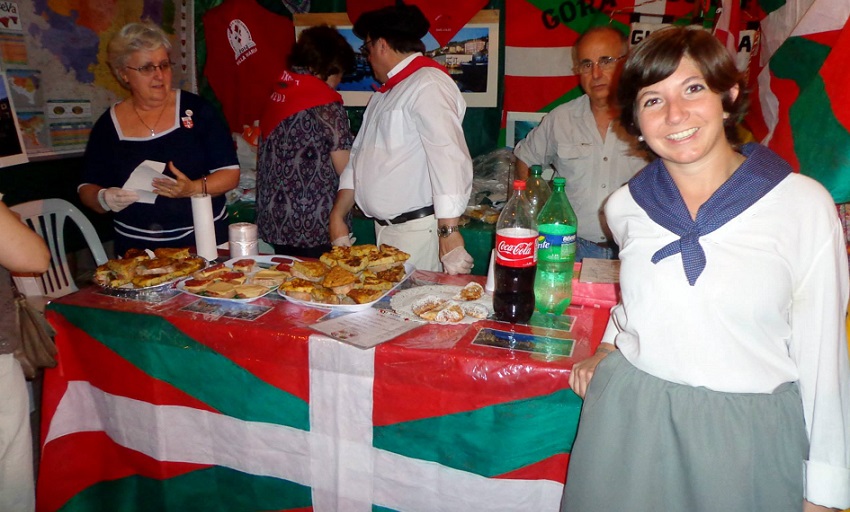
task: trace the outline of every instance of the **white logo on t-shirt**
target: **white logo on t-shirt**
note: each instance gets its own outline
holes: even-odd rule
[[[235,19],[230,22],[227,31],[228,40],[235,54],[236,62],[238,64],[245,60],[248,56],[256,51],[256,44],[253,40],[250,32],[247,26],[239,19]]]

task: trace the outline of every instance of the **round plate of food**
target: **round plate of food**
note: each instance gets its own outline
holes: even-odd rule
[[[464,286],[440,285],[428,285],[415,287],[402,290],[391,297],[390,305],[394,312],[404,318],[412,320],[446,324],[465,323],[472,323],[488,317],[493,314],[492,296],[485,294],[482,286],[475,282],[471,282]]]
[[[337,265],[325,270],[313,264],[322,262],[305,262],[311,265],[293,265],[293,277],[282,283],[278,289],[278,294],[291,302],[302,305],[352,312],[368,309],[394,290],[411,275],[415,268],[412,264],[406,262],[372,274],[348,271]],[[322,278],[312,277],[314,273],[320,273]]]
[[[225,281],[217,281],[209,284],[204,283],[203,287],[196,287],[201,280],[191,278],[179,282],[176,286],[177,289],[185,293],[204,299],[240,303],[250,303],[266,295],[275,290],[275,287],[268,287],[260,285],[247,283],[239,284],[235,284]]]
[[[177,289],[185,293],[206,299],[241,303],[252,302],[270,293],[291,276],[289,269],[292,264],[302,260],[290,256],[274,255],[257,255],[245,257],[233,258],[224,262],[209,266],[195,273],[189,278],[177,284]]]

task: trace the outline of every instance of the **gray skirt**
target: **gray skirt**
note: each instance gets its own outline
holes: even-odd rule
[[[783,384],[770,394],[734,394],[677,384],[654,377],[634,367],[617,350],[598,364],[583,405],[576,439],[571,453],[565,492],[561,510],[567,512],[760,512],[798,512],[802,510],[804,482],[803,465],[809,451],[800,395],[796,382]]]

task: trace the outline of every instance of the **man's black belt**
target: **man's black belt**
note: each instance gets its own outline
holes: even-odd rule
[[[384,220],[374,218],[375,222],[383,226],[398,224],[432,215],[435,213],[433,205],[432,205],[404,213],[392,219]]]

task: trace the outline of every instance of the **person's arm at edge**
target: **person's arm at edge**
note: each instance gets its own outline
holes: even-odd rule
[[[447,253],[459,246],[464,247],[465,246],[462,234],[456,230],[447,237],[439,237],[439,255],[441,259]],[[455,217],[453,218],[444,218],[438,219],[438,227],[447,226],[452,226],[457,227],[460,221],[460,217]]]
[[[4,233],[5,243],[0,245],[0,265],[13,272],[25,272],[40,273],[46,271],[49,265],[51,255],[43,239],[22,222],[18,215],[10,209],[4,203],[0,202],[0,232]]]
[[[799,267],[799,275],[805,276],[794,289],[794,303],[789,320],[792,329],[788,350],[797,367],[798,377],[797,384],[800,390],[809,441],[808,454],[805,460],[805,499],[802,507],[807,511],[840,510],[849,504],[850,492],[847,476],[850,472],[850,445],[844,433],[850,417],[850,402],[847,395],[835,391],[846,388],[850,378],[847,365],[846,309],[850,292],[850,286],[843,229],[834,209],[832,199],[825,190],[820,190],[821,200],[808,199],[810,217],[799,218],[800,225],[809,226],[810,237],[797,240],[802,250],[794,261]],[[826,225],[828,229],[817,229]]]
[[[107,210],[103,208],[97,198],[99,191],[105,188],[98,185],[90,183],[84,183],[78,189],[78,194],[83,205],[84,205],[97,213],[102,214],[107,212]]]
[[[341,176],[350,159],[350,150],[337,150],[330,153],[331,162],[338,176]]]
[[[349,230],[346,219],[355,202],[354,189],[338,189],[338,191],[330,214],[329,224],[330,238],[332,242],[340,238],[349,237]]]
[[[614,344],[606,342],[601,342],[597,348],[594,354],[586,359],[575,363],[570,373],[569,382],[571,389],[580,397],[584,399],[590,382],[599,363],[612,352],[618,349]]]
[[[472,174],[472,160],[467,149],[462,127],[463,106],[458,107],[455,100],[456,89],[452,90],[445,82],[435,81],[435,87],[424,88],[415,99],[411,111],[420,113],[416,116],[416,123],[428,162],[429,172],[434,190],[434,204],[438,226],[458,226],[463,208],[458,209],[449,197],[453,191],[445,187],[452,187],[457,183],[465,183],[466,196],[462,203],[465,208],[471,190]],[[446,238],[438,237],[440,259],[454,249],[465,246],[463,236],[456,230]],[[437,171],[443,172],[449,168],[457,171],[456,177],[443,181]],[[458,215],[451,217],[439,217],[446,214],[450,210]]]

